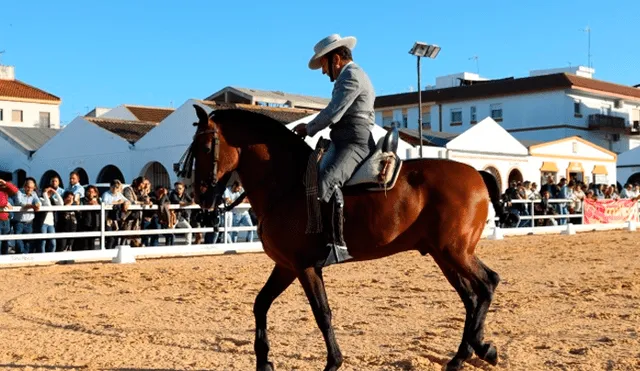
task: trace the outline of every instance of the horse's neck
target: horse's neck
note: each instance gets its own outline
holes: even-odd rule
[[[242,150],[240,160],[240,165],[237,170],[252,207],[258,216],[263,215],[289,197],[293,197],[302,190],[302,172],[294,156],[301,156],[282,148],[275,148],[266,144],[251,146]]]

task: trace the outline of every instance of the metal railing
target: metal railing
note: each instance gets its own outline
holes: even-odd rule
[[[224,215],[224,226],[220,227],[201,227],[197,228],[191,227],[169,228],[125,230],[110,231],[106,230],[106,217],[107,211],[112,210],[114,205],[99,204],[101,205],[79,205],[57,206],[41,206],[38,211],[18,209],[15,205],[12,209],[0,209],[1,212],[16,213],[37,213],[61,211],[100,211],[100,231],[94,231],[60,232],[48,233],[8,234],[0,235],[0,241],[23,240],[45,240],[67,238],[100,238],[100,250],[105,250],[105,241],[107,237],[116,237],[158,235],[166,235],[170,234],[179,235],[198,233],[223,233],[223,245],[228,243],[227,233],[257,231],[257,226],[250,226],[234,227],[230,225],[230,221],[227,214],[233,213],[233,210]],[[132,205],[128,207],[128,211],[146,211],[159,209],[158,205]],[[170,210],[202,210],[198,205],[182,206],[178,205],[167,205]],[[246,203],[242,203],[233,208],[239,210],[247,210],[252,207]],[[190,244],[189,238],[186,245]]]

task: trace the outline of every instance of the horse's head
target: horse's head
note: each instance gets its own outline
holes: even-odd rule
[[[233,171],[239,166],[239,148],[231,146],[225,138],[218,124],[205,111],[201,106],[194,105],[198,119],[194,124],[197,128],[190,151],[192,159],[184,166],[194,166],[194,186],[195,202],[204,208],[209,209],[212,205],[217,204],[218,198],[223,194],[226,185]]]

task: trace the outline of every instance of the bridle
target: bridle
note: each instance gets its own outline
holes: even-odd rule
[[[198,132],[194,135],[193,140],[191,144],[183,155],[179,162],[179,169],[177,172],[177,176],[187,178],[191,178],[195,160],[195,156],[194,150],[197,138],[202,135],[213,134],[213,138],[210,144],[206,147],[207,153],[211,155],[213,166],[208,178],[204,184],[209,188],[215,188],[218,183],[217,173],[219,160],[219,137],[217,129],[209,129],[204,131]]]
[[[176,173],[178,177],[191,178],[195,162],[195,147],[198,136],[212,134],[212,140],[206,147],[206,153],[212,156],[211,160],[213,165],[207,179],[196,186],[206,185],[206,191],[202,196],[211,201],[213,205],[216,205],[216,198],[223,194],[225,187],[231,176],[231,172],[219,180],[217,175],[218,171],[220,146],[220,140],[217,127],[195,133],[191,144],[181,158],[178,164],[178,169]],[[238,204],[234,202],[235,203],[225,208],[226,211],[230,210]],[[244,191],[237,200],[242,201],[245,196]],[[240,149],[237,150],[240,154]]]

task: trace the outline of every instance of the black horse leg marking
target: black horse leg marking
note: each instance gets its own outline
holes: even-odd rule
[[[342,364],[343,358],[335,337],[334,331],[331,324],[331,312],[326,294],[321,268],[314,268],[310,267],[300,274],[299,279],[304,289],[312,309],[317,324],[323,335],[327,349],[327,363],[324,371],[336,371]]]
[[[257,296],[253,308],[256,326],[254,349],[256,355],[257,367],[257,371],[274,371],[273,364],[268,360],[269,348],[269,343],[267,335],[267,314],[271,305],[275,299],[287,289],[296,278],[296,273],[276,265],[267,281]]]
[[[470,265],[472,269],[469,278],[474,291],[478,297],[478,301],[473,318],[472,335],[468,340],[479,357],[492,365],[496,365],[498,361],[498,355],[497,350],[493,344],[484,342],[484,324],[488,310],[492,301],[494,292],[500,281],[499,275],[490,269],[475,256]]]
[[[436,262],[449,282],[454,288],[460,297],[464,305],[465,309],[466,315],[462,339],[457,352],[453,359],[447,363],[446,370],[451,371],[460,370],[463,366],[464,362],[471,358],[473,354],[473,349],[467,340],[472,334],[473,317],[477,304],[477,297],[472,288],[469,282],[453,269],[440,259],[434,257]]]

